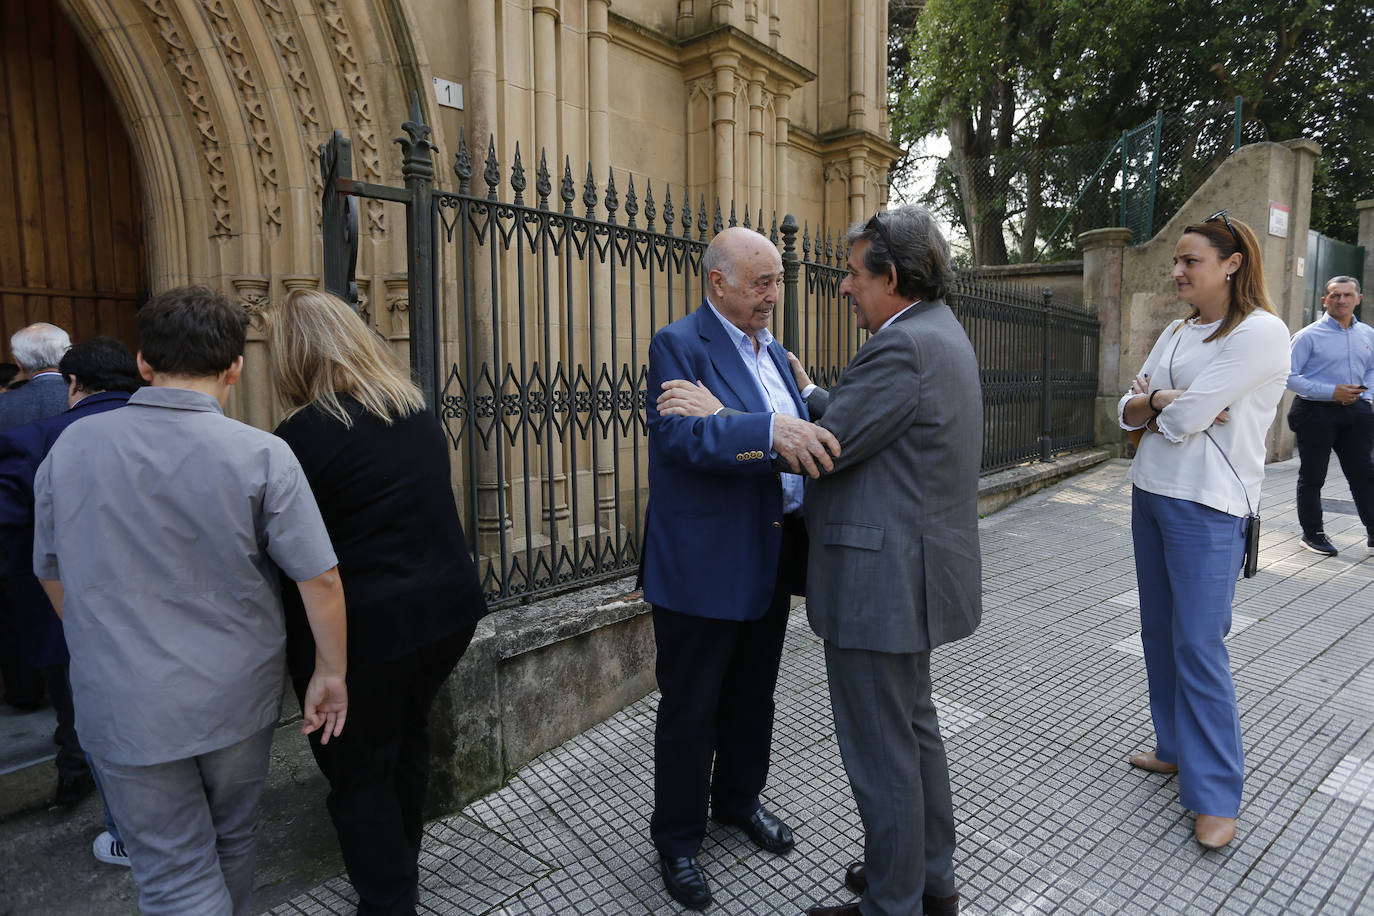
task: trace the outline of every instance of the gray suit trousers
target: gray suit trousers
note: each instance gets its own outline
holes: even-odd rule
[[[864,859],[869,887],[860,904],[863,916],[911,916],[922,913],[922,894],[946,898],[956,892],[953,868],[955,829],[946,755],[931,694],[929,652],[889,653],[840,648],[826,641],[825,655],[838,743],[865,831]]]

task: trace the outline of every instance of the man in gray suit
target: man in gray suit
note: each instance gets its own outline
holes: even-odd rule
[[[792,366],[812,418],[835,435],[842,447],[833,469],[808,486],[804,511],[810,536],[807,609],[812,628],[823,639],[838,743],[865,829],[865,861],[849,867],[845,882],[863,896],[858,903],[810,908],[810,916],[903,916],[958,913],[958,898],[953,871],[954,819],[946,756],[931,695],[930,652],[934,647],[971,634],[981,618],[981,566],[977,522],[977,494],[982,438],[982,405],[978,363],[964,331],[943,299],[952,280],[948,246],[928,210],[903,206],[850,228],[848,274],[840,289],[855,306],[859,325],[871,334],[830,391],[816,388],[793,356]],[[685,384],[665,390],[659,413],[710,411],[698,387]]]
[[[16,331],[11,338],[11,351],[21,371],[18,378],[27,380],[25,384],[0,396],[0,433],[22,425],[62,413],[67,409],[67,386],[58,369],[59,362],[71,345],[67,332],[52,324],[38,322]]]

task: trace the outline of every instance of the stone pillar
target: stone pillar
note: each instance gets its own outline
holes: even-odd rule
[[[610,37],[608,16],[610,0],[591,0],[588,4],[589,144],[594,175],[603,183],[611,165],[608,112],[609,108],[608,72]],[[595,470],[596,511],[603,532],[615,530],[614,440],[608,435],[598,448]],[[604,363],[611,378],[616,378],[616,367],[609,362],[612,348],[609,314],[611,291],[608,270],[598,270],[595,298],[607,306],[606,312],[599,315],[596,327],[589,330],[595,341],[595,358],[588,360],[587,370],[594,386]],[[569,364],[576,364],[576,354],[568,354]],[[580,486],[574,479],[570,486]],[[574,524],[581,524],[583,519],[576,519]]]
[[[766,73],[761,69],[752,71],[747,89],[749,107],[748,120],[748,181],[745,217],[752,218],[762,208],[764,111],[763,104],[763,83]]]
[[[1125,438],[1116,421],[1116,402],[1130,384],[1131,368],[1121,366],[1123,316],[1122,285],[1124,249],[1132,237],[1131,230],[1123,228],[1104,228],[1080,234],[1077,238],[1083,261],[1083,304],[1095,308],[1100,322],[1098,387],[1094,439],[1095,445],[1111,448],[1119,454],[1125,443]]]
[[[540,151],[548,153],[552,168],[557,171],[563,144],[558,131],[558,73],[560,65],[556,40],[558,10],[554,0],[536,0],[534,8],[535,144],[530,150],[530,164],[537,166]],[[563,449],[556,447],[551,454],[540,450],[529,470],[533,477],[537,466],[544,465],[539,484],[532,486],[532,498],[542,498],[545,502],[541,517],[546,528],[543,533],[553,537],[553,526],[569,516]],[[544,292],[545,309],[529,308],[526,313],[538,331],[536,339],[549,340],[549,360],[540,350],[536,357],[544,367],[547,379],[558,361],[566,361],[561,320],[563,313],[562,289],[556,281]],[[594,42],[589,32],[588,43],[589,72],[599,66],[602,77],[605,72],[605,58],[593,65],[591,61],[606,50],[601,36]],[[606,141],[594,131],[588,131],[598,146]],[[525,509],[526,516],[532,516],[536,509],[529,504]],[[559,539],[567,538],[567,532],[558,532]],[[558,558],[549,556],[552,565]],[[604,3],[600,12],[605,14]]]
[[[715,86],[712,125],[713,133],[713,169],[715,180],[715,195],[723,208],[727,208],[734,197],[734,135],[736,127],[735,99],[736,87],[736,68],[739,62],[738,54],[723,53],[712,56],[715,79]],[[708,201],[708,212],[712,204]]]
[[[471,71],[470,76],[470,147],[474,158],[481,163],[489,140],[498,130],[501,111],[498,74],[497,0],[473,0],[469,5]],[[495,451],[478,447],[475,467],[467,468],[466,450],[459,450],[452,461],[456,495],[465,518],[469,507],[463,503],[471,499],[471,475],[476,475],[476,530],[468,532],[482,555],[499,555],[501,532],[512,525],[507,503],[497,483],[499,478]],[[455,325],[470,321],[472,328],[472,349],[463,353],[458,372],[477,381],[485,362],[493,378],[499,379],[503,361],[494,350],[494,322],[501,319],[495,314],[491,271],[478,269],[473,270],[470,315],[456,315]],[[394,334],[404,325],[407,335],[409,327],[408,302],[402,308],[392,276],[385,280]],[[456,260],[448,262],[457,277]],[[469,400],[476,396],[476,389],[468,389]],[[451,246],[455,253],[445,256],[456,259],[457,246]]]
[[[867,150],[861,146],[851,150],[849,158],[848,193],[849,212],[848,222],[861,222],[871,216],[876,207],[870,207],[867,198]]]
[[[790,120],[789,109],[790,95],[779,92],[774,97],[775,127],[774,150],[774,195],[771,204],[772,211],[780,221],[788,209],[789,180],[789,144]]]
[[[558,10],[552,0],[537,0],[533,6],[534,100],[534,114],[535,130],[534,143],[529,152],[531,164],[537,165],[537,156],[540,148],[554,152],[554,163],[562,146],[557,135],[557,74],[559,65],[556,41]]]
[[[610,36],[609,27],[609,0],[589,0],[587,7],[588,113],[589,155],[595,174],[600,175],[610,163],[608,110],[609,106],[608,76]]]
[[[1358,216],[1358,231],[1357,242],[1364,250],[1362,290],[1367,290],[1374,282],[1374,198],[1355,203]],[[1371,305],[1365,308],[1363,302],[1361,312],[1367,324],[1374,313],[1374,299],[1370,299]]]
[[[865,8],[868,0],[850,0],[849,43],[849,98],[848,127],[852,130],[863,130],[865,126],[866,98],[864,77],[867,65],[865,58],[866,23]]]

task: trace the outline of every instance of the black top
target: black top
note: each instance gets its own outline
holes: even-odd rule
[[[355,423],[351,429],[311,405],[282,422],[275,431],[294,451],[312,488],[338,559],[347,608],[348,661],[350,669],[362,669],[392,660],[470,626],[487,613],[476,570],[464,536],[451,487],[448,442],[434,415],[424,410],[386,425],[349,397],[339,399]],[[291,583],[282,583],[288,634],[288,662],[293,677],[309,677],[314,665],[314,645],[297,588]]]

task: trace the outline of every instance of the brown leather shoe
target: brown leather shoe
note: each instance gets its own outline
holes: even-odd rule
[[[1220,849],[1232,842],[1236,833],[1236,819],[1211,815],[1199,814],[1196,819],[1195,834],[1198,843],[1206,849]]]
[[[1151,772],[1163,774],[1176,774],[1179,770],[1177,765],[1159,760],[1154,750],[1132,753],[1128,758],[1130,765]]]
[[[811,907],[806,911],[807,916],[860,916],[861,912],[859,905],[856,901],[855,903],[832,906],[823,906],[819,905]]]

